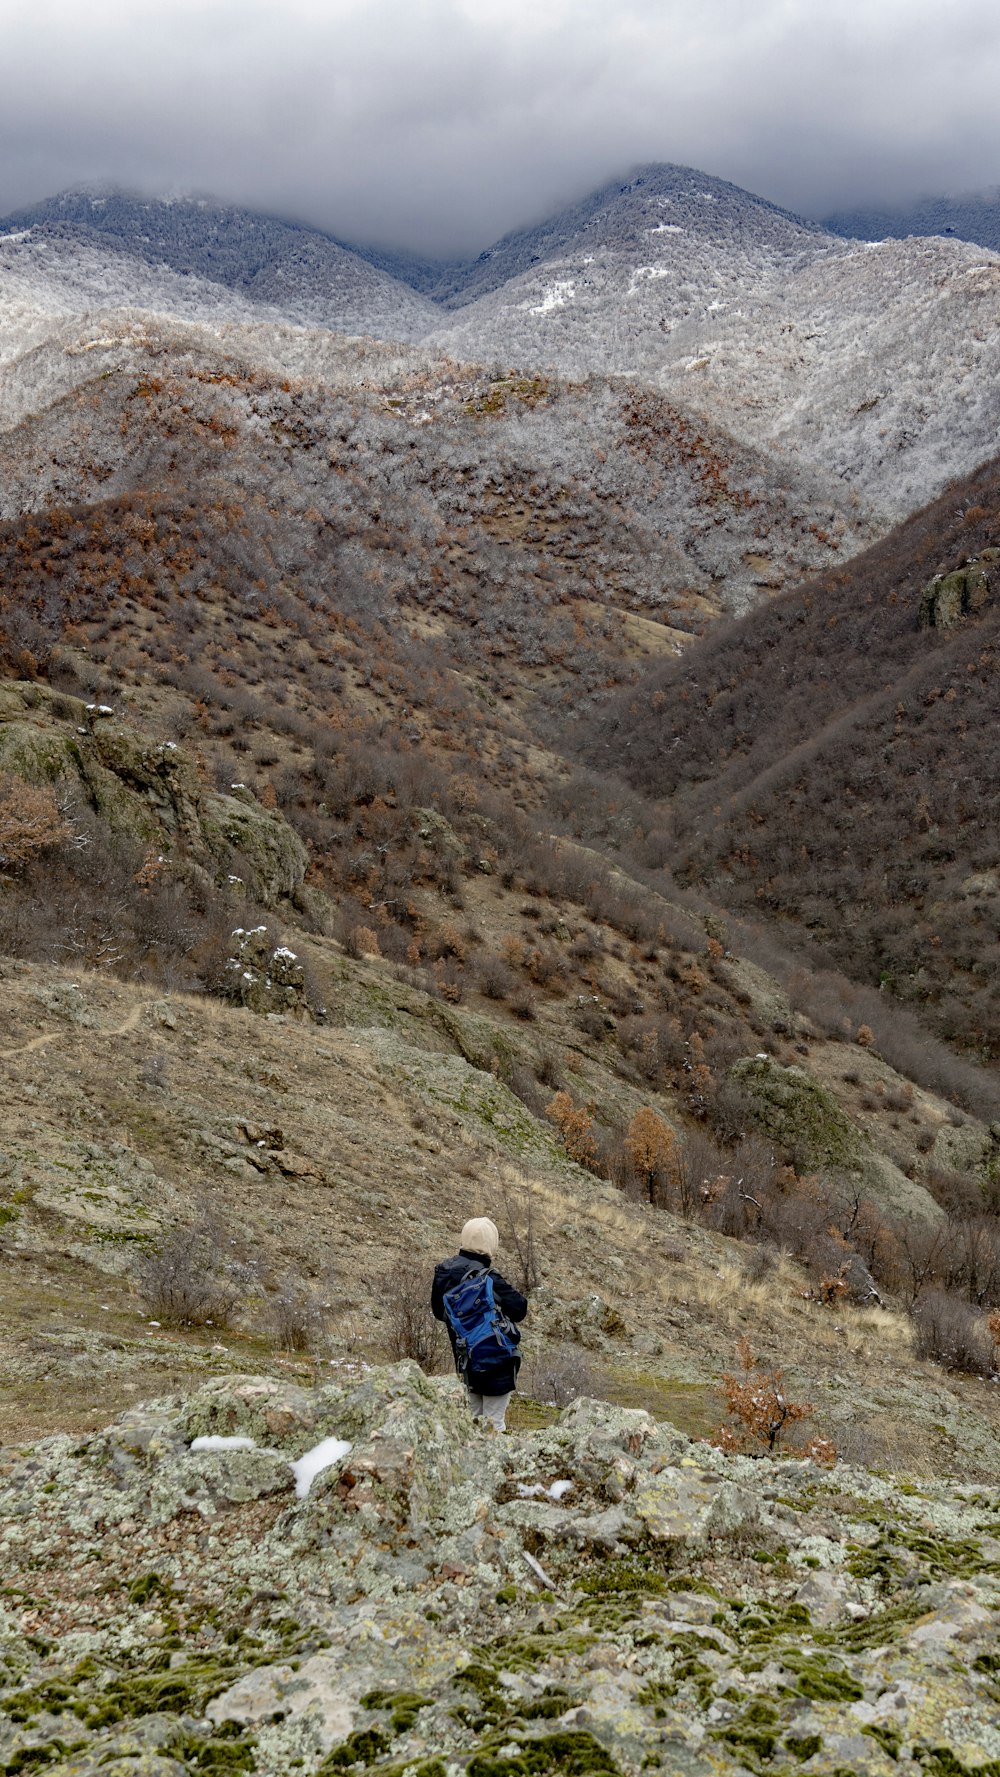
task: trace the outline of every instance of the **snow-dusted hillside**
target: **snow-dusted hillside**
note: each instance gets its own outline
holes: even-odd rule
[[[463,353],[482,340],[515,363],[555,363],[576,373],[599,367],[624,373],[655,369],[676,355],[678,332],[732,305],[753,305],[800,267],[826,255],[849,251],[845,244],[730,185],[688,169],[665,167],[647,170],[626,186],[612,186],[551,223],[499,243],[472,268],[463,307],[436,330],[435,338]]]
[[[848,238],[879,241],[889,237],[897,238],[943,236],[973,242],[996,251],[1000,250],[1000,187],[988,191],[957,196],[940,195],[923,197],[908,205],[896,207],[886,206],[838,211],[824,218],[823,225],[834,233]]]
[[[641,378],[747,439],[822,466],[898,515],[910,510],[995,450],[1000,416],[1000,258],[967,243],[925,240],[871,245],[841,240],[702,174],[657,168],[623,189],[606,192],[574,230],[564,222],[533,234],[538,261],[469,304],[429,337],[456,356],[553,366],[575,375],[598,369]],[[505,267],[525,260],[524,241],[502,261]]]
[[[348,369],[337,335],[369,335],[371,353],[418,351],[429,365],[445,356],[469,363],[622,377],[654,389],[690,414],[776,460],[775,478],[787,482],[791,469],[851,492],[889,518],[905,515],[996,450],[1000,412],[1000,257],[966,242],[927,239],[871,243],[844,240],[717,179],[683,168],[660,165],[601,191],[543,224],[508,236],[472,264],[442,267],[434,302],[365,258],[316,232],[208,204],[73,192],[38,207],[0,237],[0,364],[8,364],[0,411],[9,424],[48,386],[54,392],[76,373],[50,349],[59,319],[88,317],[100,338],[101,313],[128,310],[226,331],[228,346],[290,375],[319,376]],[[423,290],[433,288],[429,268],[416,267]],[[44,370],[29,354],[48,353]]]
[[[409,340],[418,337],[436,322],[435,306],[406,285],[325,235],[237,208],[193,200],[147,200],[119,192],[67,192],[7,219],[3,228],[16,235],[30,230],[28,237],[71,259],[75,250],[105,258],[110,267],[117,256],[142,263],[158,277],[173,273],[200,284],[211,284],[255,305],[276,309],[293,321],[343,332]]]

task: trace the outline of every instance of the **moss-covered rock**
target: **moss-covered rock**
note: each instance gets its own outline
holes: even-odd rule
[[[157,743],[117,718],[114,712],[53,693],[43,686],[6,685],[0,705],[0,768],[38,784],[62,785],[107,820],[113,830],[211,874],[217,880],[240,878],[249,892],[266,905],[296,893],[303,880],[308,860],[304,845],[278,811],[264,809],[248,791],[226,796],[205,790],[192,760],[172,741]]]
[[[836,1101],[831,1092],[799,1068],[783,1066],[768,1055],[743,1058],[734,1064],[730,1073],[745,1094],[749,1114],[759,1129],[780,1144],[800,1172],[833,1171],[854,1175],[874,1199],[892,1212],[933,1222],[941,1219],[942,1212],[924,1188],[910,1179],[884,1155],[877,1153]]]
[[[889,1777],[896,1767],[968,1777],[1000,1760],[995,1714],[1000,1586],[991,1494],[947,1481],[926,1481],[917,1496],[864,1471],[734,1457],[689,1441],[643,1412],[580,1399],[549,1427],[496,1439],[471,1420],[455,1379],[428,1378],[411,1362],[305,1387],[281,1378],[224,1377],[190,1399],[149,1402],[93,1438],[53,1437],[0,1463],[4,1580],[0,1602],[0,1772],[51,1769],[67,1777],[183,1771],[369,1772],[385,1777],[581,1777],[665,1770],[695,1777],[798,1770]],[[331,1433],[353,1446],[298,1499],[287,1462]],[[847,1569],[824,1587],[797,1556],[823,1529],[847,1557]],[[243,1437],[243,1446],[191,1452],[192,1433]],[[781,1561],[753,1558],[777,1543]]]
[[[949,629],[967,616],[975,614],[987,604],[1000,576],[1000,549],[990,548],[982,551],[976,559],[949,573],[936,575],[922,591],[917,621],[921,628]]]

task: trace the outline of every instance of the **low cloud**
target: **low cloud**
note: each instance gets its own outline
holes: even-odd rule
[[[994,98],[1000,75],[1000,15],[993,0],[838,0],[821,9],[808,0],[632,0],[458,0],[248,0],[165,0],[163,7],[17,0],[5,19],[3,114],[0,118],[0,214],[80,181],[105,180],[153,191],[199,191],[305,220],[348,238],[439,254],[472,252],[644,160],[677,160],[733,180],[794,209],[816,216],[838,206],[908,199],[922,192],[979,190],[1000,182]]]

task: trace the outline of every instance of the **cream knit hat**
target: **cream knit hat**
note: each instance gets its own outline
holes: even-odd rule
[[[480,1217],[468,1220],[461,1230],[460,1249],[487,1256],[491,1261],[495,1259],[499,1245],[499,1234],[496,1226],[490,1218]]]

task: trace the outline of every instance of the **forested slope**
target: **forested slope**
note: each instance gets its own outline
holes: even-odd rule
[[[587,755],[653,797],[670,797],[678,875],[710,885],[734,907],[769,915],[825,944],[843,968],[908,1000],[926,1003],[944,1034],[996,1056],[1000,984],[996,835],[1000,811],[1000,590],[995,562],[985,560],[983,604],[946,628],[919,625],[922,593],[934,576],[978,561],[1000,536],[1000,467],[994,460],[847,566],[788,594],[707,638],[696,654],[658,668],[635,692],[624,693],[588,737]]]

